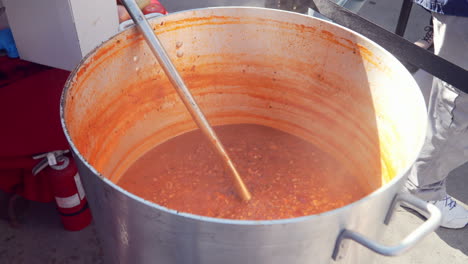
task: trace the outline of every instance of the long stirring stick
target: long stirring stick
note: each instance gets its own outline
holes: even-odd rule
[[[141,11],[134,0],[122,0],[123,3],[133,20],[142,33],[147,43],[179,95],[197,125],[213,145],[224,162],[226,167],[231,171],[237,190],[241,198],[246,201],[251,200],[251,195],[227,153],[221,142],[205,117],[177,70],[173,64],[164,48]]]

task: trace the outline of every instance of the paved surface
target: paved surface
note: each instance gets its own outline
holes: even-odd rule
[[[0,264],[6,263],[11,264],[21,263],[34,264],[38,263],[67,264],[89,263],[91,264],[102,263],[102,254],[99,243],[95,234],[95,227],[91,226],[81,232],[67,232],[63,230],[53,204],[29,203],[22,216],[21,227],[16,229],[11,228],[5,221],[0,220]],[[403,256],[391,258],[378,256],[374,263],[416,263],[433,264],[446,263],[457,264],[468,263],[468,228],[460,230],[449,230],[441,228],[436,232],[430,235],[415,248]],[[390,30],[395,28],[399,10],[402,0],[369,0],[361,10],[360,14],[372,21]],[[418,216],[403,209],[399,208],[393,220],[384,232],[384,243],[395,244],[424,221]],[[449,192],[464,203],[468,203],[468,163],[452,172],[449,178],[448,185]],[[415,5],[405,37],[413,42],[420,37],[422,30],[429,20],[429,14]],[[424,92],[427,93],[431,79],[426,73],[418,71],[415,75]],[[0,193],[0,208],[1,208],[4,195]]]
[[[457,264],[468,263],[468,226],[460,230],[451,230],[443,228],[439,228],[436,232],[431,234],[413,249],[402,256],[390,258],[386,257],[377,257],[374,263],[386,263],[437,264],[448,263]],[[384,232],[385,241],[389,245],[395,244],[424,221],[414,213],[409,212],[402,208],[398,208],[395,217]],[[468,203],[468,179],[467,175],[468,171],[468,164],[458,168],[451,173],[448,180],[448,192],[464,203]]]
[[[98,240],[97,240],[94,226],[90,226],[79,232],[69,232],[64,230],[62,226],[54,204],[44,204],[31,202],[27,205],[27,208],[21,216],[21,226],[18,228],[11,228],[6,221],[0,219],[0,264],[102,264],[102,255]]]

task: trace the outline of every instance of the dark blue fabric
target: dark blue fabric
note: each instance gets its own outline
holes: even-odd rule
[[[10,29],[8,28],[0,30],[0,50],[6,50],[8,57],[13,58],[18,58],[19,56],[14,40],[13,35]]]
[[[426,9],[430,11],[442,14],[447,15],[459,16],[468,17],[468,0],[414,0],[414,2],[420,5]]]

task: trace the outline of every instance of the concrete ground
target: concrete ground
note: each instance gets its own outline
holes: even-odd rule
[[[102,263],[102,252],[96,234],[96,227],[92,225],[80,232],[68,232],[63,230],[60,221],[53,204],[43,204],[30,202],[21,217],[21,227],[12,229],[6,221],[0,220],[0,264],[24,264],[48,263],[55,264]],[[418,263],[433,264],[446,263],[457,264],[468,263],[468,227],[461,230],[450,230],[442,228],[431,234],[412,250],[401,257],[379,257],[372,263]],[[370,20],[390,30],[394,30],[402,0],[368,0],[359,13]],[[384,232],[384,242],[390,245],[398,243],[402,238],[423,222],[420,217],[399,207],[394,218]],[[452,172],[448,180],[448,191],[462,202],[468,204],[468,163]],[[414,5],[405,37],[411,41],[417,40],[422,34],[422,30],[429,20],[429,13]],[[429,85],[431,80],[429,74],[419,71],[415,75],[423,90],[427,94]],[[0,193],[0,208],[1,202],[5,195]]]

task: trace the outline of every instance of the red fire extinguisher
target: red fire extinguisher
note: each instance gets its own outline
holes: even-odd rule
[[[75,161],[71,156],[66,154],[70,151],[58,151],[41,155],[46,157],[45,165],[44,164],[36,169],[35,173],[43,169],[45,173],[49,176],[53,194],[55,198],[56,205],[65,229],[72,231],[78,231],[88,226],[92,219],[91,214]]]

